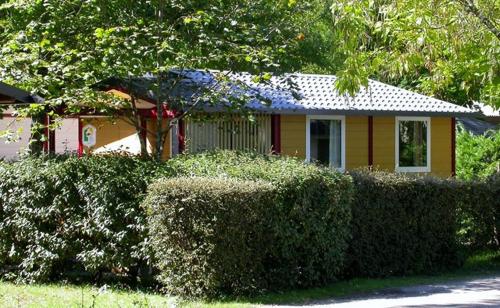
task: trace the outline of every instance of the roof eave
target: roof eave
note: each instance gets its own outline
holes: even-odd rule
[[[283,109],[267,108],[262,110],[262,112],[285,115],[341,115],[364,116],[415,116],[444,117],[474,117],[482,115],[478,112],[453,112],[409,111],[401,111],[393,110],[395,111],[381,110],[344,110],[322,109]]]
[[[0,101],[0,104],[7,105],[5,104],[12,105],[27,105],[35,103],[43,103],[44,99],[40,96],[34,95],[29,92],[20,89],[9,85],[2,82],[0,82],[0,92],[3,96],[12,98],[8,100],[4,100]]]

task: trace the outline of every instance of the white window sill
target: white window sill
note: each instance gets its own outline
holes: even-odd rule
[[[402,167],[396,166],[395,169],[396,172],[400,172],[405,173],[403,172],[411,173],[409,172],[420,173],[426,173],[431,172],[431,171],[430,167]]]

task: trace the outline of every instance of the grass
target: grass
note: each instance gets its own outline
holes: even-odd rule
[[[0,307],[172,307],[176,306],[190,308],[198,307],[217,308],[227,308],[231,307],[246,308],[262,304],[302,303],[329,298],[342,297],[371,292],[383,289],[424,284],[440,283],[454,280],[500,274],[500,251],[490,251],[475,254],[469,258],[463,267],[455,271],[429,276],[394,277],[381,279],[370,279],[360,278],[334,283],[326,287],[269,294],[256,297],[213,302],[189,301],[181,301],[175,298],[151,293],[110,288],[100,288],[89,286],[55,285],[18,285],[4,282],[0,282]]]

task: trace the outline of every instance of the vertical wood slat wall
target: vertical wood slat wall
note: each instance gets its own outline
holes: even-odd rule
[[[270,152],[272,147],[271,138],[271,116],[267,115],[260,115],[255,117],[255,121],[252,122],[244,118],[235,118],[230,120],[224,119],[207,122],[186,121],[186,152],[195,153],[207,150],[219,149],[234,150],[253,150],[265,154]]]

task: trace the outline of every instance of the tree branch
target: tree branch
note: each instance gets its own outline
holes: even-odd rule
[[[479,9],[474,3],[473,0],[457,0],[464,8],[467,12],[477,17],[484,26],[491,32],[500,40],[500,30],[495,26],[494,22],[487,18]]]

